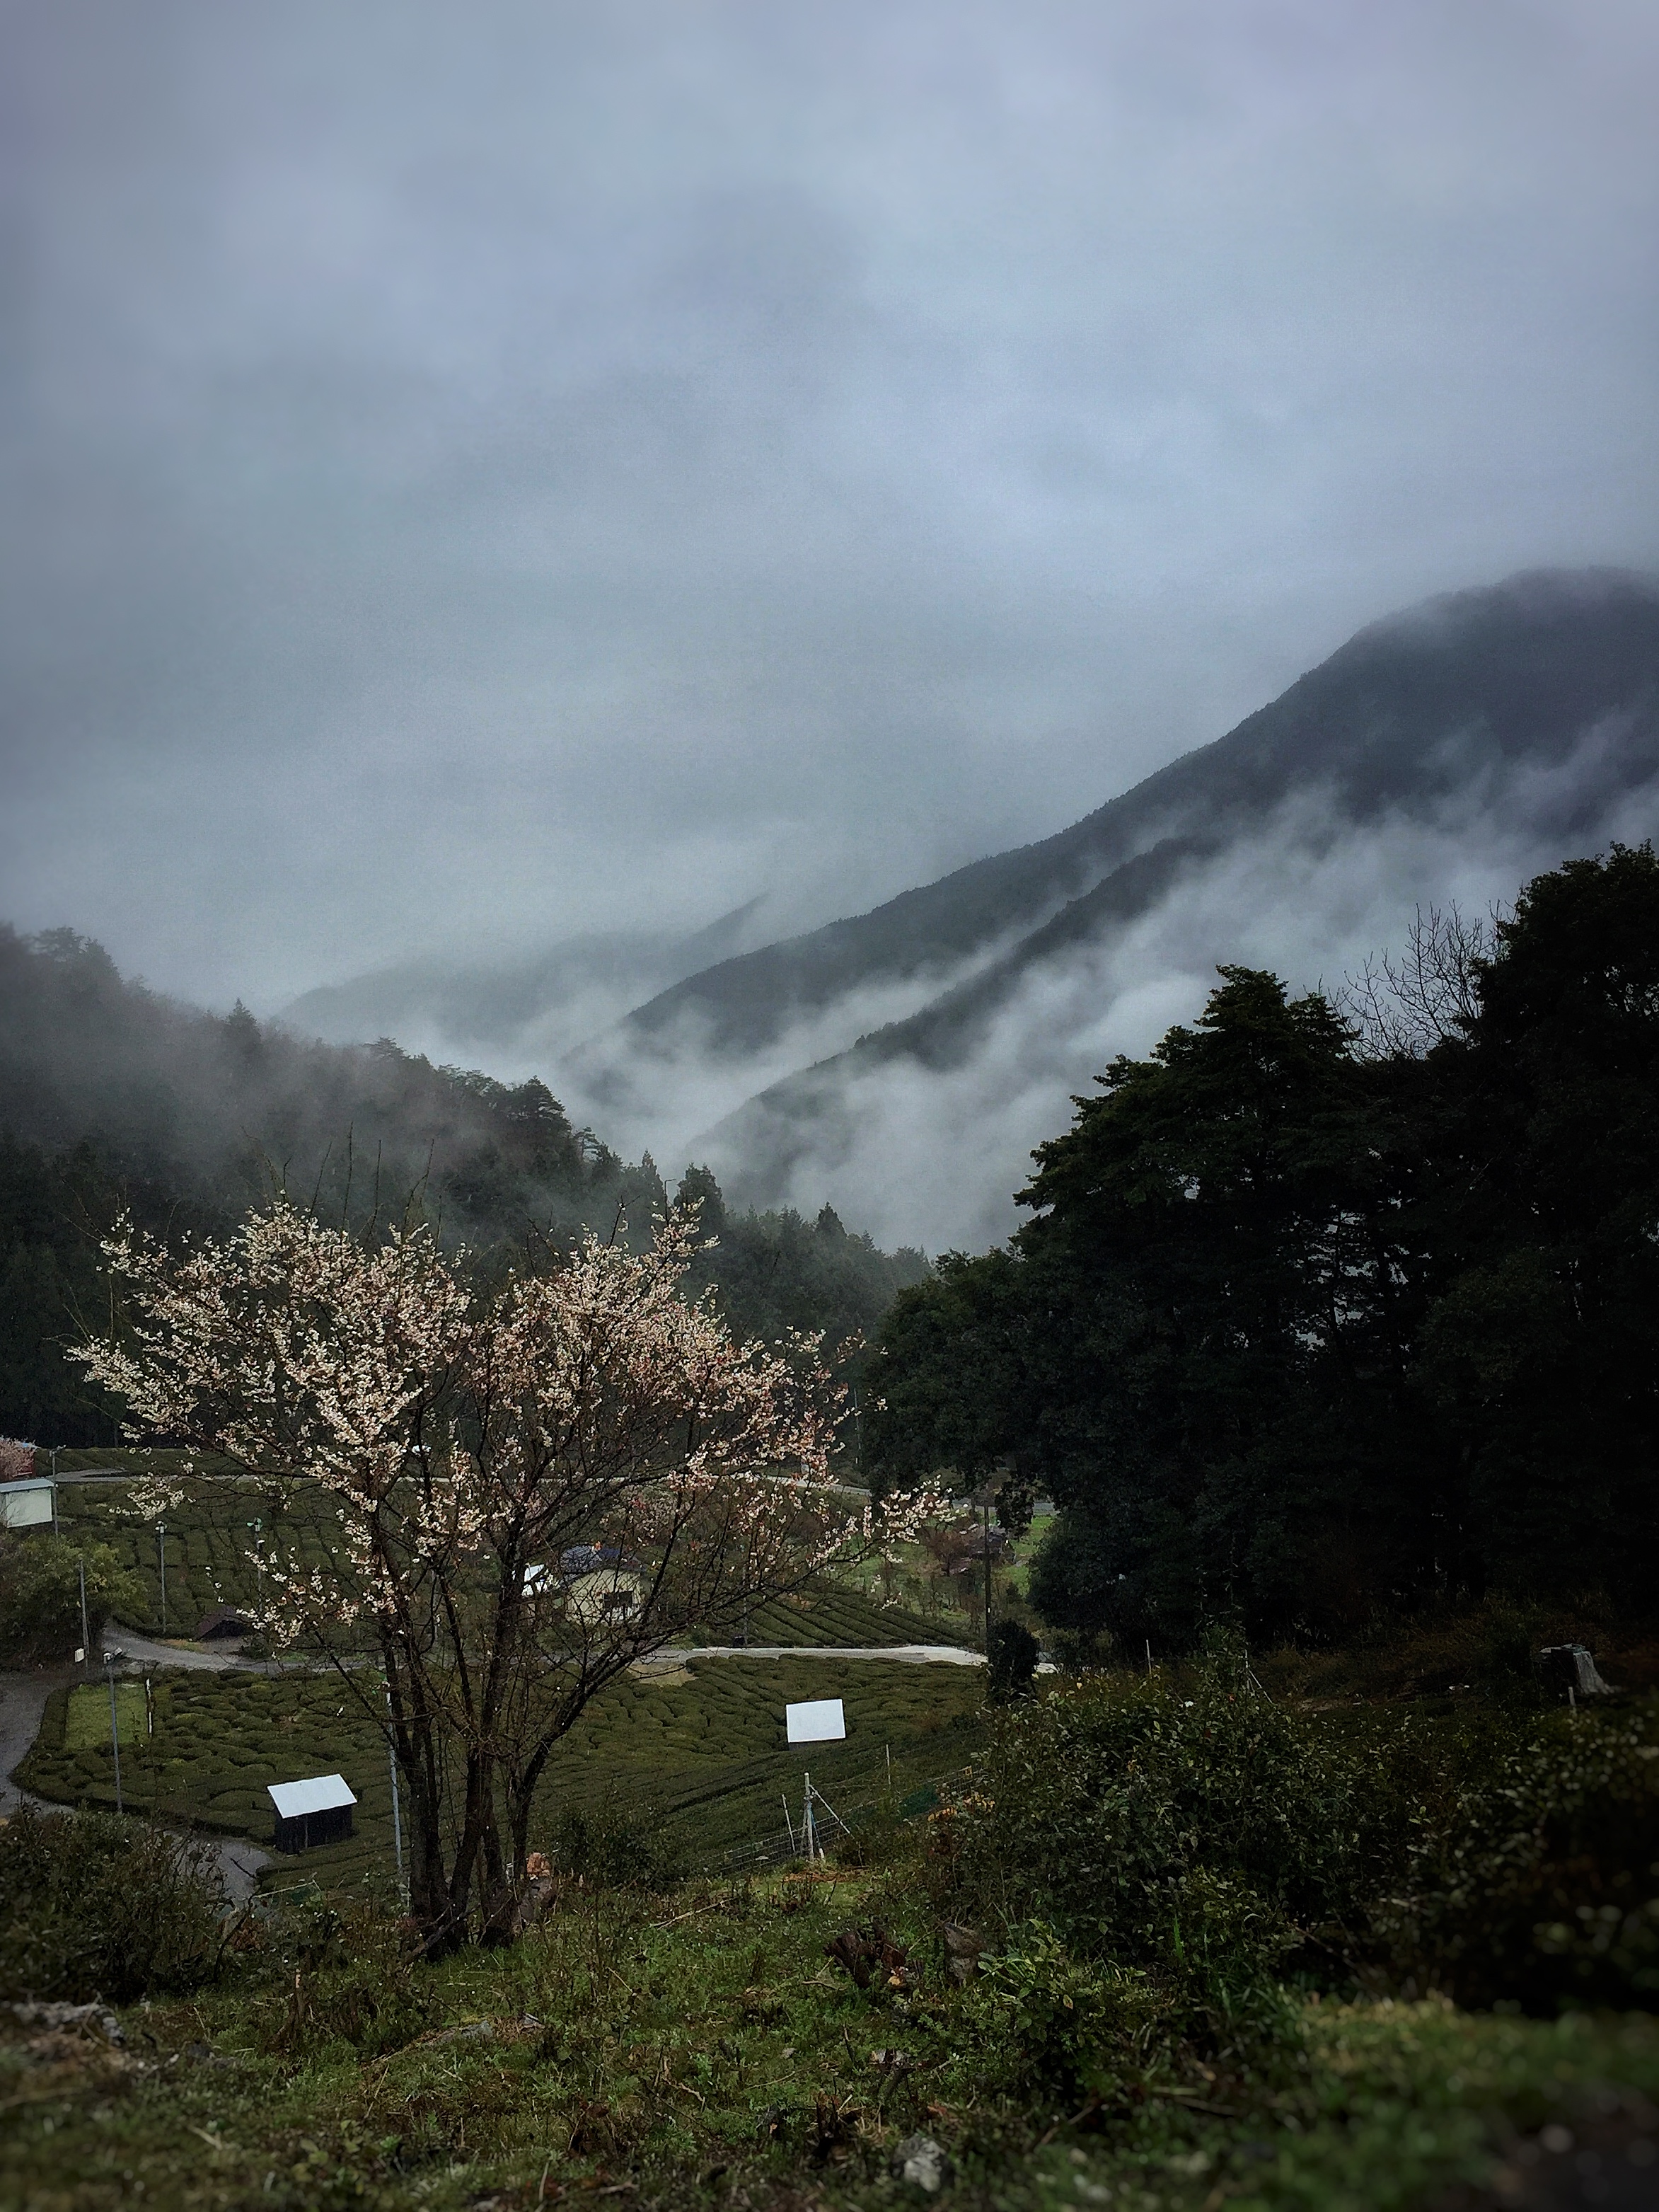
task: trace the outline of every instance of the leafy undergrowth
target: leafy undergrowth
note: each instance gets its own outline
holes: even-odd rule
[[[1542,1646],[1581,1642],[1592,1650],[1606,1678],[1619,1688],[1639,1693],[1659,1688],[1659,1642],[1650,1622],[1623,1622],[1605,1606],[1588,1601],[1577,1609],[1545,1608],[1498,1596],[1476,1607],[1398,1620],[1382,1619],[1340,1648],[1326,1650],[1285,1650],[1257,1656],[1255,1667],[1273,1695],[1308,1700],[1425,1699],[1475,1700],[1523,1708],[1550,1701],[1536,1674],[1533,1655]]]
[[[666,1829],[682,1865],[707,1864],[729,1850],[784,1841],[784,1797],[798,1819],[804,1771],[849,1819],[892,1782],[902,1796],[961,1770],[981,1739],[982,1674],[976,1668],[874,1661],[707,1659],[623,1678],[602,1695],[551,1760],[544,1787],[547,1830],[566,1809]],[[124,1726],[122,1770],[125,1804],[183,1825],[266,1841],[273,1830],[267,1784],[338,1771],[358,1795],[354,1837],[267,1871],[268,1881],[313,1881],[332,1890],[354,1886],[390,1894],[394,1881],[390,1787],[384,1742],[336,1676],[173,1674],[155,1676],[155,1733],[130,1743]],[[106,1690],[56,1692],[19,1780],[56,1802],[114,1805]],[[786,1702],[840,1696],[849,1729],[846,1741],[790,1751],[784,1738]]]
[[[329,2212],[421,2205],[445,2212],[614,2197],[642,2206],[873,2207],[926,2200],[889,2171],[899,2143],[925,2133],[951,2161],[939,2203],[1026,2209],[1107,2203],[1143,2212],[1407,2212],[1461,2188],[1462,2203],[1529,2201],[1480,2192],[1565,2159],[1572,2141],[1606,2139],[1626,2162],[1652,2152],[1659,2124],[1659,2037],[1645,2019],[1535,2021],[1460,2013],[1445,2002],[1302,2006],[1295,2061],[1271,2084],[1149,2069],[1080,2116],[987,2086],[985,1988],[951,1983],[939,1924],[884,1875],[843,1873],[687,1887],[666,1897],[574,1891],[513,1950],[410,1967],[386,1923],[303,1911],[270,1921],[228,1986],[127,2010],[124,2044],[112,2048],[94,2022],[66,2030],[0,2014],[0,2201],[40,2212],[107,2212],[141,2202],[181,2212]],[[824,1954],[827,1942],[879,1919],[908,1957],[897,1990],[881,1974],[864,1991]]]

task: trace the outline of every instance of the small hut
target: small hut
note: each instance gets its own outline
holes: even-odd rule
[[[54,1486],[50,1476],[0,1482],[0,1526],[17,1528],[38,1526],[52,1526],[54,1522]]]
[[[276,1813],[273,1843],[277,1850],[291,1854],[349,1838],[354,1833],[353,1812],[356,1796],[339,1774],[333,1774],[266,1786]]]
[[[242,1638],[255,1633],[255,1623],[245,1613],[233,1606],[222,1603],[215,1607],[198,1624],[196,1632],[196,1641],[220,1640]]]

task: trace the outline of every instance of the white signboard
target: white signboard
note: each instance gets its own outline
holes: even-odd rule
[[[846,1728],[842,1699],[836,1698],[792,1704],[786,1705],[787,1739],[791,1744],[845,1740]]]

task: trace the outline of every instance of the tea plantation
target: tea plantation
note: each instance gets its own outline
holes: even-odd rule
[[[784,1796],[798,1822],[805,1771],[848,1818],[891,1784],[902,1797],[962,1768],[978,1739],[984,1688],[981,1669],[881,1662],[721,1658],[623,1677],[599,1698],[551,1760],[542,1796],[544,1842],[572,1808],[611,1827],[634,1824],[659,1833],[659,1848],[684,1864],[708,1865],[753,1845],[785,1840]],[[353,1838],[279,1863],[331,1887],[392,1892],[393,1844],[386,1749],[354,1688],[332,1675],[178,1673],[155,1676],[155,1732],[145,1735],[143,1686],[121,1686],[124,1799],[127,1808],[204,1831],[269,1838],[273,1814],[265,1784],[323,1772],[342,1772],[359,1798]],[[54,1802],[114,1805],[107,1688],[97,1683],[53,1693],[36,1747],[17,1774],[24,1786]],[[785,1742],[784,1703],[839,1695],[846,1703],[848,1741],[792,1750]]]
[[[313,1504],[278,1524],[252,1489],[225,1480],[197,1477],[186,1481],[186,1497],[161,1517],[166,1536],[159,1540],[156,1523],[136,1511],[129,1486],[121,1482],[61,1483],[58,1492],[60,1532],[68,1539],[108,1544],[144,1588],[144,1613],[126,1625],[149,1635],[188,1638],[213,1607],[226,1603],[258,1612],[261,1546],[291,1546],[307,1566],[325,1563],[332,1532],[326,1515]],[[967,1615],[954,1610],[932,1617],[879,1602],[850,1581],[825,1580],[809,1590],[753,1608],[747,1624],[747,1641],[761,1644],[873,1645],[914,1643],[969,1644],[976,1640]],[[149,1459],[164,1465],[177,1455],[64,1455],[64,1468],[80,1457],[103,1465]],[[690,1642],[724,1643],[740,1632],[721,1628]],[[167,1609],[163,1617],[160,1553],[164,1541],[167,1563]]]

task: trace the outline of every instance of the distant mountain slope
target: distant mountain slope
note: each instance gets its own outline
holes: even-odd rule
[[[568,1046],[616,1018],[618,1009],[732,954],[741,943],[762,901],[750,901],[695,933],[609,933],[575,938],[514,960],[458,962],[418,957],[306,992],[282,1009],[278,1018],[295,1031],[339,1045],[393,1036],[407,1046],[440,1041],[454,1049],[522,1052]]]
[[[1101,1064],[1102,1012],[1174,969],[1187,973],[1300,939],[1323,972],[1340,972],[1343,856],[1390,839],[1400,854],[1392,913],[1402,921],[1417,896],[1445,897],[1448,866],[1487,850],[1510,891],[1521,873],[1617,836],[1659,830],[1659,581],[1619,572],[1522,575],[1492,589],[1455,594],[1371,626],[1221,740],[1177,762],[1057,837],[961,872],[854,921],[691,978],[630,1017],[626,1029],[655,1044],[672,1037],[670,1009],[700,1011],[702,1031],[721,1049],[767,1038],[807,994],[868,985],[910,919],[909,960],[955,949],[964,972],[918,1007],[763,1088],[694,1142],[747,1201],[775,1203],[801,1172],[850,1211],[858,1182],[890,1191],[910,1125],[945,1148],[953,1129],[969,1145],[1018,1120],[1012,1102],[1050,1072],[1055,1120],[1064,1095]],[[1190,915],[1180,951],[1148,945],[1137,975],[1111,969],[1156,917]],[[1216,893],[1225,873],[1268,848],[1280,859],[1247,887]],[[917,1233],[907,1204],[876,1207],[878,1234]],[[1013,1148],[989,1170],[1011,1186],[1023,1163]],[[1011,938],[1008,920],[1023,908],[1033,926]],[[988,906],[975,912],[973,886],[988,887]],[[1328,912],[1296,911],[1316,895]]]
[[[120,975],[104,948],[65,929],[28,939],[0,923],[0,1135],[53,1156],[88,1144],[110,1175],[164,1207],[180,1200],[208,1219],[232,1219],[264,1193],[274,1171],[297,1194],[360,1215],[380,1187],[381,1209],[396,1212],[418,1188],[453,1232],[475,1241],[519,1234],[526,1218],[570,1224],[587,1218],[608,1225],[623,1200],[647,1219],[657,1178],[629,1168],[586,1132],[577,1132],[542,1082],[507,1085],[479,1073],[436,1067],[390,1043],[345,1048],[300,1040],[238,1008],[222,1018],[155,994]]]
[[[1610,715],[1645,715],[1650,737],[1604,769],[1614,779],[1648,773],[1653,705],[1659,678],[1659,582],[1619,571],[1523,574],[1494,588],[1453,594],[1370,627],[1223,738],[1182,758],[1051,838],[974,863],[857,917],[721,962],[659,993],[584,1057],[592,1066],[691,1034],[703,1054],[733,1058],[759,1053],[804,1018],[875,987],[947,975],[1042,924],[1127,860],[1171,837],[1217,848],[1264,821],[1289,799],[1319,791],[1335,821],[1369,823],[1394,808],[1425,814],[1493,775],[1561,762],[1582,733]]]

